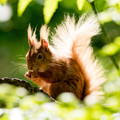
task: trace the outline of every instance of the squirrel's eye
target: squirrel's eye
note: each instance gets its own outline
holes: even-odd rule
[[[39,59],[42,59],[43,58],[42,54],[40,54],[36,57]]]

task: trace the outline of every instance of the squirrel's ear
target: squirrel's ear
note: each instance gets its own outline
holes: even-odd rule
[[[41,46],[41,47],[46,48],[48,48],[48,41],[47,41],[43,39],[40,40]]]

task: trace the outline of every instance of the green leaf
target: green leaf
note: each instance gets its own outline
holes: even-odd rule
[[[53,0],[45,0],[44,8],[43,9],[44,19],[46,24],[49,23],[56,10],[58,7],[58,2],[61,0],[54,0],[54,3]]]
[[[69,4],[68,5],[68,0],[64,0],[61,2],[61,6],[67,9],[74,9],[75,11],[76,5],[76,0],[69,0]]]
[[[87,12],[92,10],[91,6],[89,2],[85,0],[85,2],[82,10],[84,11],[82,12]]]
[[[105,0],[95,0],[94,2],[96,10],[99,12],[101,12],[107,9],[108,7],[107,1]]]
[[[6,4],[7,0],[0,0],[0,4]]]
[[[84,6],[86,0],[77,0],[77,6],[79,10],[82,10]]]
[[[114,55],[120,50],[120,46],[118,46],[118,45],[114,43],[110,43],[110,44],[104,46],[101,51],[102,54],[108,56]]]
[[[9,115],[7,113],[3,113],[5,114],[1,115],[0,120],[9,120]]]
[[[90,3],[94,1],[95,0],[88,0],[89,3],[90,1]]]
[[[17,13],[18,11],[18,16],[21,16],[27,7],[32,1],[33,0],[19,0],[18,4],[18,8]]]
[[[120,46],[120,36],[119,36],[115,38],[114,43]]]

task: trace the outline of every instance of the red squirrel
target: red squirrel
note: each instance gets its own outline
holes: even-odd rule
[[[80,100],[82,100],[87,96],[94,95],[99,95],[99,90],[101,85],[104,81],[103,71],[97,60],[94,58],[93,54],[93,50],[91,46],[90,47],[91,38],[99,33],[100,31],[99,25],[94,15],[90,15],[86,17],[84,14],[80,19],[76,22],[74,17],[71,17],[67,16],[63,22],[55,29],[55,33],[52,37],[53,45],[50,45],[48,41],[50,40],[48,38],[49,34],[49,30],[46,25],[43,25],[40,30],[40,40],[36,40],[35,30],[34,33],[29,25],[28,30],[28,41],[30,48],[26,56],[28,71],[25,75],[26,77],[34,82],[39,86],[40,86],[42,90],[50,96],[54,98],[56,98],[60,93],[67,92],[71,92],[77,96]]]

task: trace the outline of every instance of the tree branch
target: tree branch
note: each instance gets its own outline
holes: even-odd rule
[[[0,78],[0,85],[2,83],[6,83],[16,86],[18,86],[26,88],[30,94],[36,93],[39,92],[43,92],[41,89],[35,86],[34,86],[27,81],[26,80],[22,80],[17,78],[10,78],[6,77],[4,78]]]
[[[55,99],[51,98],[53,97],[48,96],[49,95],[44,92],[38,87],[33,85],[27,81],[26,80],[22,80],[17,78],[13,78],[3,77],[5,78],[0,78],[0,84],[5,83],[11,84],[11,85],[23,87],[27,89],[29,93],[29,94],[33,94],[38,92],[42,92],[42,93],[49,97],[52,102],[55,102]]]

